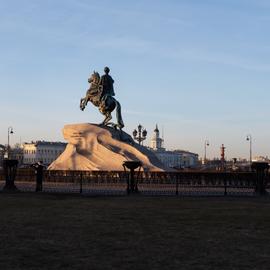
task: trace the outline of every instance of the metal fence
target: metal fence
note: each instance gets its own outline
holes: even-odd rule
[[[139,193],[144,195],[191,196],[253,196],[256,185],[256,174],[253,172],[135,172],[135,179],[138,183]],[[126,195],[128,173],[123,171],[44,171],[43,184],[43,192],[78,193],[88,195],[95,195],[99,194],[110,195]],[[21,191],[35,192],[36,187],[36,177],[34,169],[18,169],[15,181],[16,187]],[[0,189],[1,191],[5,183],[4,173],[0,169]],[[270,189],[269,182],[269,176],[267,176],[267,189]]]

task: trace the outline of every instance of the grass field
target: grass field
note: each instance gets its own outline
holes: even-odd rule
[[[261,270],[270,268],[270,198],[185,198],[163,197],[83,197],[71,195],[26,194],[10,194],[0,193],[0,269],[142,269],[256,269]]]

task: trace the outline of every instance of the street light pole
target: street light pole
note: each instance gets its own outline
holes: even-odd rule
[[[209,147],[209,141],[207,140],[205,140],[204,145],[204,164],[206,164],[207,156],[206,155],[206,150],[208,145]]]
[[[139,144],[140,146],[142,142],[143,145],[143,141],[146,139],[147,133],[146,129],[145,128],[144,130],[141,124],[138,125],[138,130],[134,129],[133,134],[133,138],[139,142]]]
[[[246,138],[247,141],[249,141],[250,147],[250,155],[249,159],[250,163],[250,167],[252,164],[252,138],[251,134],[248,134]]]
[[[9,158],[10,154],[9,156],[10,152],[10,134],[11,134],[15,133],[13,132],[13,128],[11,126],[9,127],[8,128],[8,141],[7,152],[7,156],[8,160]]]

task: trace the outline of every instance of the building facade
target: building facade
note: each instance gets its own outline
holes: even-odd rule
[[[198,166],[198,154],[187,151],[181,150],[177,150],[169,151],[165,149],[163,145],[164,141],[163,138],[160,138],[160,134],[157,124],[152,137],[150,144],[150,150],[155,153],[155,154],[162,163],[167,167],[179,169],[184,168],[194,168]]]
[[[37,142],[25,143],[23,145],[23,164],[25,165],[29,165],[35,163],[39,161],[42,161],[44,165],[48,166],[50,164],[59,157],[65,149],[67,144],[62,142],[57,142],[39,141],[35,141]]]

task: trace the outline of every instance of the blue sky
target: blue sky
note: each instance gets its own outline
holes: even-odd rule
[[[108,65],[115,82],[116,97],[122,105],[123,117],[126,125],[125,130],[130,133],[140,123],[148,130],[150,137],[157,122],[164,130],[165,146],[169,149],[175,148],[188,150],[203,154],[203,146],[206,138],[210,141],[208,152],[211,157],[219,156],[219,147],[223,142],[227,148],[226,157],[249,157],[249,146],[245,139],[246,134],[252,134],[254,147],[254,155],[270,155],[269,103],[270,63],[270,2],[265,0],[165,0],[108,1],[74,0],[0,0],[0,86],[1,100],[0,143],[7,144],[7,130],[9,125],[15,129],[11,142],[38,140],[63,140],[61,130],[64,124],[88,122],[97,123],[103,119],[96,108],[89,105],[83,113],[79,109],[79,101],[88,88],[87,78],[94,69],[102,73],[104,66]]]

